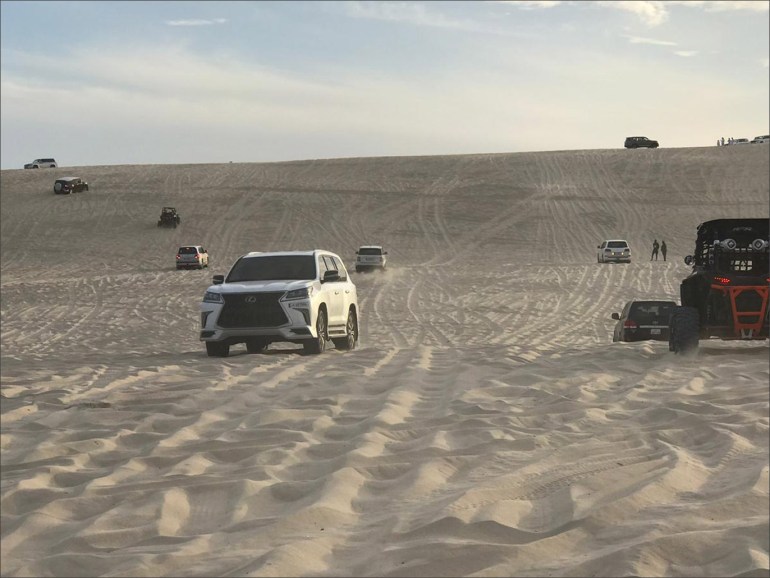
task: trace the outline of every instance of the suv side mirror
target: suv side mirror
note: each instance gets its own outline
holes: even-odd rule
[[[689,266],[690,264],[691,266],[693,262],[693,258],[691,255],[687,255],[684,259],[685,264]]]
[[[214,275],[213,278],[213,283],[214,285],[223,284],[224,282],[224,275]]]
[[[620,318],[619,314],[615,312],[614,311],[611,315],[611,318],[614,320],[619,320]]]
[[[336,281],[340,281],[340,276],[339,271],[333,270],[327,270],[324,274],[321,282],[323,283]]]

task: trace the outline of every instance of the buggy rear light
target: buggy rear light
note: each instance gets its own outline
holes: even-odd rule
[[[714,276],[714,281],[719,283],[722,285],[727,285],[731,283],[731,281],[729,278],[721,276]]]
[[[176,256],[177,261],[178,260],[182,257],[178,254]]]
[[[636,329],[638,327],[637,323],[631,320],[626,320],[624,323],[624,328],[632,329]]]

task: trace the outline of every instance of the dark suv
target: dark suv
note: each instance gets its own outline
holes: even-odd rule
[[[629,149],[640,148],[658,148],[659,146],[658,141],[652,140],[646,137],[642,136],[632,136],[626,138],[624,144],[625,148]]]
[[[684,353],[697,349],[699,340],[714,337],[729,340],[767,339],[769,333],[768,296],[770,281],[769,271],[770,219],[748,218],[744,219],[721,219],[704,222],[698,226],[695,253],[685,257],[685,264],[693,266],[693,271],[680,285],[681,306],[673,309],[670,320],[669,349],[677,353]]]
[[[63,177],[56,180],[54,184],[54,194],[70,194],[89,190],[88,183],[77,177]]]

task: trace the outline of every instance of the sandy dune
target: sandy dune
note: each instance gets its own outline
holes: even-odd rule
[[[698,222],[726,216],[769,216],[770,148],[758,147],[583,151],[396,158],[370,158],[261,164],[114,166],[2,171],[0,180],[2,401],[2,576],[770,576],[768,343],[709,342],[692,358],[673,356],[664,342],[611,343],[612,313],[632,298],[678,298],[678,282],[689,272],[681,257],[692,251]],[[362,309],[360,348],[305,357],[294,345],[273,344],[265,355],[249,355],[238,345],[227,359],[208,358],[198,338],[198,304],[213,273],[224,273],[238,255],[250,250],[329,248],[352,263],[358,244],[386,244],[392,268],[384,274],[354,274]],[[202,243],[210,249],[211,270],[175,271],[174,250],[185,243]],[[629,265],[597,265],[596,244],[614,237],[628,238],[636,259]],[[53,179],[70,175],[85,177],[92,190],[71,196],[53,195]],[[163,205],[177,206],[183,222],[176,230],[155,227]],[[648,262],[653,237],[668,242],[669,262]]]

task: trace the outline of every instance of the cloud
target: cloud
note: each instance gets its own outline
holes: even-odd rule
[[[655,39],[628,35],[624,35],[628,39],[630,43],[635,44],[646,44],[662,46],[675,46],[678,44],[675,42]]]
[[[708,12],[718,12],[727,11],[746,10],[760,12],[768,12],[770,9],[770,2],[761,0],[741,1],[696,1],[695,2],[685,1],[677,2],[678,4],[685,5],[702,6]]]
[[[497,0],[499,3],[514,6],[523,9],[545,9],[554,7],[563,3],[559,0]]]
[[[395,22],[402,22],[420,26],[439,28],[444,28],[474,30],[478,30],[478,25],[471,21],[452,18],[428,9],[423,5],[410,2],[372,2],[350,1],[341,3],[348,16],[355,18]]]
[[[188,26],[186,27],[195,26],[206,26],[210,25],[223,24],[227,22],[227,19],[223,18],[209,19],[197,19],[175,20],[167,21],[166,24],[170,26]]]
[[[694,50],[686,51],[688,50],[684,50],[680,51],[675,51],[674,54],[683,57],[690,57],[694,56],[698,54],[698,51],[692,51]]]
[[[596,5],[629,12],[641,17],[644,22],[650,26],[656,26],[664,22],[668,17],[668,13],[665,6],[666,3],[661,1],[632,1],[621,0],[617,1],[599,1],[595,2]]]

